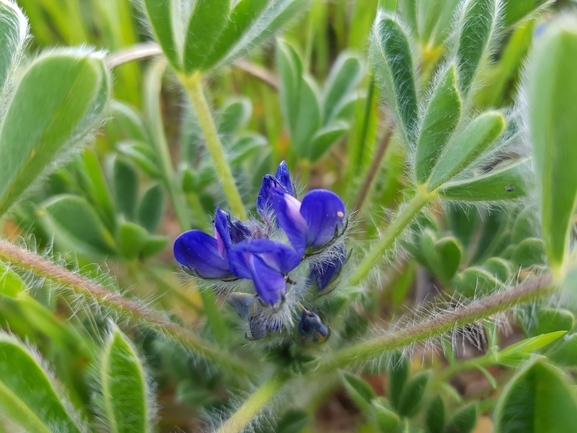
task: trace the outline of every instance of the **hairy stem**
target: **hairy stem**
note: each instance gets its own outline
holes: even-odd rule
[[[434,194],[418,191],[414,197],[397,213],[381,238],[371,249],[366,257],[361,261],[356,270],[349,280],[349,285],[357,285],[368,276],[370,272],[379,259],[383,257],[388,250],[393,246],[396,240],[427,203],[434,199]]]
[[[244,428],[274,396],[284,385],[287,381],[289,376],[282,374],[276,374],[270,379],[258,388],[242,405],[218,430],[217,433],[237,433],[243,430]]]
[[[531,301],[543,296],[550,295],[555,289],[552,283],[552,277],[548,275],[529,279],[512,289],[491,295],[454,310],[429,319],[390,334],[370,340],[336,352],[334,356],[319,366],[318,370],[323,372],[346,367],[352,364],[365,362],[377,359],[385,353],[444,335],[449,332],[489,317],[497,313],[506,311],[515,305]]]
[[[228,201],[232,214],[236,217],[242,220],[247,219],[247,214],[237,188],[221,142],[209,107],[204,95],[201,83],[201,73],[195,73],[191,76],[179,75],[179,78],[184,86],[190,98],[196,114],[206,142],[207,147],[213,159],[217,173]]]
[[[187,348],[219,366],[240,374],[252,375],[251,369],[239,361],[206,342],[186,329],[166,319],[157,313],[141,306],[108,289],[51,262],[33,253],[22,249],[4,240],[0,240],[0,260],[18,267],[40,277],[57,284],[90,302],[96,302],[138,323],[152,328],[171,337]]]

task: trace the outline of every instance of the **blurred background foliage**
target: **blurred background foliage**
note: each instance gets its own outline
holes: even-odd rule
[[[246,58],[208,76],[207,94],[217,119],[217,127],[243,201],[254,215],[254,196],[264,174],[274,172],[280,160],[287,160],[300,187],[330,189],[338,193],[357,217],[353,235],[360,241],[377,237],[388,216],[412,187],[405,174],[406,153],[399,137],[390,134],[392,120],[378,102],[381,90],[375,83],[367,57],[369,33],[378,8],[397,9],[418,46],[415,56],[419,92],[426,92],[451,43],[451,28],[458,0],[314,0],[277,36]],[[216,340],[218,331],[203,325],[208,314],[196,288],[182,284],[176,276],[171,243],[181,231],[172,195],[176,188],[185,202],[190,227],[209,231],[215,205],[227,206],[194,112],[169,71],[163,78],[159,101],[155,96],[164,72],[152,58],[123,64],[112,69],[113,97],[106,124],[96,133],[94,143],[52,174],[0,224],[4,236],[15,241],[22,236],[39,251],[55,252],[75,264],[67,266],[114,287],[99,265],[115,276],[128,298],[145,298],[152,306],[170,312],[186,326],[200,328],[205,339]],[[501,329],[469,329],[469,339],[482,342],[477,346],[464,338],[445,356],[419,351],[393,364],[405,374],[353,376],[329,384],[304,407],[279,412],[275,428],[263,421],[259,432],[377,431],[366,413],[374,413],[382,432],[395,417],[418,418],[427,432],[491,432],[490,416],[505,382],[531,350],[540,348],[561,366],[577,368],[577,340],[538,341],[530,348],[497,357],[500,347],[539,335],[574,329],[574,311],[537,307],[525,314],[543,317],[530,327],[515,326],[505,335]],[[421,216],[406,245],[412,256],[403,256],[387,267],[358,307],[345,310],[347,338],[362,339],[372,326],[441,293],[457,294],[456,299],[497,290],[522,274],[536,273],[545,261],[533,203],[517,210],[437,204]],[[68,389],[73,405],[86,411],[93,391],[84,379],[87,367],[94,359],[96,342],[105,339],[107,323],[86,311],[78,311],[71,296],[55,297],[47,282],[30,275],[22,275],[31,295],[0,299],[0,316],[3,327],[36,346]],[[203,413],[216,413],[245,385],[206,362],[136,326],[129,332],[157,383],[159,431],[198,431]],[[30,54],[47,47],[89,45],[114,55],[152,41],[140,6],[128,0],[17,0],[30,21]],[[470,110],[512,108],[520,83],[520,74],[530,47],[554,15],[574,7],[573,1],[557,1],[540,14],[543,1],[505,1],[501,37],[479,73],[485,85],[475,93]],[[536,378],[557,377],[547,364],[530,366]],[[161,156],[154,150],[164,135],[170,154]],[[222,307],[222,321],[233,323],[233,313]],[[379,402],[389,394],[395,413]],[[422,392],[429,382],[426,406]]]

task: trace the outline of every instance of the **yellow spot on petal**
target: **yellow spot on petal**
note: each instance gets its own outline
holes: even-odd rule
[[[338,213],[337,211],[337,216],[342,218],[343,216],[344,218],[344,213],[340,211]]]

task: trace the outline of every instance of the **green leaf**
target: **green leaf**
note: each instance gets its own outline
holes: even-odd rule
[[[564,309],[546,308],[539,308],[536,313],[531,325],[527,331],[528,336],[536,336],[550,333],[558,331],[569,331],[573,328],[575,319],[572,312]]]
[[[231,0],[196,0],[193,7],[193,11],[189,21],[185,39],[184,56],[184,70],[188,75],[193,71],[201,70],[207,56],[212,50],[214,45],[218,40],[221,33],[224,29],[226,25],[231,6]]]
[[[517,216],[513,226],[512,237],[511,239],[513,243],[520,243],[525,239],[531,237],[535,237],[537,233],[538,222],[538,215],[536,209],[529,207],[522,210]]]
[[[430,376],[430,372],[423,372],[416,375],[409,380],[404,387],[398,407],[398,412],[400,416],[410,417],[414,416],[419,410]]]
[[[169,238],[164,236],[149,236],[145,244],[142,249],[141,254],[142,258],[145,259],[153,256],[161,252],[165,248],[169,241]]]
[[[399,23],[393,18],[379,11],[373,27],[370,50],[376,77],[381,85],[388,100],[394,108],[396,113],[398,122],[404,137],[404,144],[410,148],[415,146],[418,120],[418,109],[417,96],[414,75],[411,49],[408,38]]]
[[[439,159],[437,164],[434,169],[429,182],[429,190],[432,191],[441,185],[454,177],[469,166],[500,136],[504,129],[505,125],[505,120],[502,114],[495,112],[487,112],[480,115],[475,119],[449,143],[446,150]]]
[[[26,286],[24,282],[18,274],[8,266],[2,262],[0,262],[0,294],[7,297],[12,298],[17,298],[18,295],[26,291]]]
[[[87,149],[82,156],[82,160],[85,172],[90,181],[90,186],[89,184],[91,198],[107,227],[112,233],[116,228],[116,210],[114,206],[112,197],[105,179],[96,154],[93,150]]]
[[[178,71],[182,70],[182,55],[177,44],[173,25],[181,17],[174,17],[175,13],[173,9],[177,2],[173,0],[143,0],[144,11],[148,20],[151,24],[154,35],[161,47],[164,54],[174,69]]]
[[[547,6],[555,2],[553,0],[503,0],[503,25],[507,27],[514,25],[534,15],[534,12]]]
[[[444,433],[445,429],[445,422],[446,412],[444,403],[441,397],[437,395],[433,399],[430,404],[427,410],[426,417],[426,429],[427,433]]]
[[[544,334],[535,337],[527,338],[502,350],[495,355],[497,361],[501,364],[515,366],[522,360],[527,358],[534,351],[543,347],[560,338],[567,333],[565,331],[558,331],[550,333]]]
[[[250,99],[246,98],[237,98],[228,100],[223,109],[219,120],[218,131],[224,142],[228,144],[230,140],[238,131],[250,118],[252,110],[252,105]]]
[[[99,370],[99,378],[101,386],[104,409],[111,433],[146,433],[150,432],[149,415],[148,386],[144,369],[134,348],[124,335],[115,326],[102,353],[102,360]]]
[[[566,367],[577,367],[577,334],[574,334],[561,343],[559,347],[549,354],[549,359],[558,365]]]
[[[574,391],[570,389],[568,380],[562,372],[541,360],[537,360],[520,371],[506,386],[498,401],[494,416],[494,433],[577,433],[577,425],[575,421],[575,413],[577,413],[577,404]]]
[[[478,413],[478,407],[474,404],[470,404],[460,409],[457,413],[455,413],[446,428],[447,433],[471,433],[475,427],[477,423]]]
[[[289,44],[282,40],[278,40],[277,45],[276,56],[277,68],[280,80],[280,102],[284,118],[292,135],[296,129],[297,121],[299,110],[300,94],[300,90],[302,79],[302,63],[299,56],[293,47]]]
[[[8,416],[10,420],[19,425],[27,431],[37,433],[79,433],[87,430],[77,421],[77,416],[71,414],[64,403],[60,399],[61,391],[57,392],[36,356],[21,343],[9,335],[2,333],[0,337],[0,407],[2,412]]]
[[[122,131],[127,138],[138,141],[145,142],[149,142],[149,136],[142,120],[138,112],[132,107],[119,101],[113,100],[110,105],[111,116],[117,121]]]
[[[523,176],[530,171],[530,159],[525,159],[520,161],[510,164],[503,168],[497,168],[484,175],[467,180],[445,184],[439,190],[439,196],[446,199],[464,201],[496,201],[517,199],[526,195],[527,191],[526,181]]]
[[[322,99],[323,111],[323,117],[325,125],[332,121],[343,105],[351,91],[355,89],[361,80],[363,71],[359,58],[345,51],[338,56],[331,70],[323,89]]]
[[[100,257],[115,253],[115,245],[111,234],[104,226],[91,206],[83,198],[69,195],[62,195],[54,197],[42,205],[43,219],[48,231],[54,233],[56,242],[65,248],[75,253],[79,253],[91,257]]]
[[[257,152],[260,154],[265,153],[270,151],[267,139],[261,135],[257,134],[247,134],[238,138],[232,146],[229,153],[229,159],[232,165],[240,164],[245,160]]]
[[[465,296],[471,298],[475,296],[489,294],[503,287],[503,283],[498,280],[492,275],[484,269],[476,267],[471,267],[456,275],[456,276],[453,280],[453,286],[456,291]]]
[[[462,247],[456,238],[452,237],[447,237],[437,240],[432,237],[433,243],[428,247],[422,245],[422,252],[430,268],[443,282],[447,283],[451,281],[458,269],[461,262],[462,252]],[[428,232],[428,236],[432,236],[432,232],[426,229],[424,238]]]
[[[154,233],[158,227],[164,214],[165,208],[165,203],[164,190],[160,184],[154,184],[146,191],[141,200],[138,213],[138,223],[142,226],[150,233]]]
[[[415,163],[416,178],[419,185],[427,182],[440,156],[459,122],[462,108],[462,102],[456,84],[457,79],[455,66],[451,64],[440,78],[430,99],[422,124],[417,144]]]
[[[365,380],[347,372],[342,372],[345,387],[348,393],[358,407],[365,413],[369,413],[369,409],[372,401],[377,396],[372,388]]]
[[[127,156],[132,161],[149,176],[154,179],[160,179],[160,173],[157,160],[153,149],[147,144],[139,142],[133,142],[127,141],[119,143],[116,147],[117,151],[122,154]]]
[[[401,353],[397,353],[392,356],[390,363],[390,367],[388,371],[389,387],[389,394],[391,403],[394,408],[398,409],[403,391],[408,377],[409,369],[408,360]]]
[[[242,36],[249,30],[251,25],[256,22],[269,2],[269,0],[240,0],[235,6],[220,35],[211,48],[210,52],[205,57],[202,68],[204,70],[208,70],[214,66],[236,44],[241,43]]]
[[[387,433],[395,431],[400,421],[399,416],[394,412],[383,405],[373,400],[373,407],[375,415],[377,425],[382,433]]]
[[[124,258],[131,260],[132,259],[137,258],[145,246],[148,240],[148,233],[144,228],[134,223],[128,222],[124,222],[119,226],[118,237],[118,244],[120,252]]]
[[[321,158],[330,148],[333,144],[343,136],[349,129],[349,124],[342,121],[337,121],[318,130],[312,138],[312,141],[310,145],[310,158],[311,162],[315,162]]]
[[[577,55],[577,21],[571,20],[566,22],[556,22],[545,35],[540,38],[529,61],[528,74],[529,119],[535,164],[540,186],[542,233],[550,265],[554,273],[559,271],[563,264],[569,248],[569,233],[572,229],[577,195],[577,171],[573,167],[573,161],[577,160],[577,124],[567,113],[577,112],[577,81],[566,79],[575,71]]]
[[[2,41],[2,50],[0,50],[0,98],[2,95],[6,84],[9,80],[10,75],[22,53],[27,36],[28,24],[27,20],[23,13],[12,1],[0,0],[0,41]]]
[[[497,24],[498,18],[499,1],[493,0],[468,0],[461,18],[459,32],[459,38],[457,52],[457,65],[460,85],[463,96],[467,94],[473,82],[482,60],[486,57],[488,50],[491,38]]]
[[[502,282],[507,282],[510,277],[512,273],[511,265],[504,259],[497,257],[492,257],[483,263],[483,268],[487,270],[489,273]]]
[[[512,261],[522,268],[528,268],[535,266],[544,265],[546,256],[543,241],[538,238],[527,238],[516,246],[511,259]]]
[[[130,221],[134,221],[136,217],[138,194],[138,176],[132,165],[119,158],[115,158],[113,164],[112,171],[116,204],[120,214]]]
[[[300,157],[310,157],[311,151],[311,142],[316,131],[320,128],[322,123],[321,114],[320,97],[318,87],[311,77],[306,76],[301,80],[298,108],[296,115],[296,123],[294,131],[291,132],[291,140],[296,149]]]
[[[13,98],[8,106],[0,134],[0,216],[10,207],[40,175],[52,168],[52,162],[67,149],[80,141],[88,126],[86,119],[90,118],[93,123],[97,111],[94,106],[96,102],[101,102],[103,86],[107,91],[106,76],[103,72],[103,62],[91,53],[65,51],[54,51],[40,57],[28,67],[13,94]]]

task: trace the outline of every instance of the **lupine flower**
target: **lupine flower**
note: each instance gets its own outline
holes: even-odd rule
[[[312,311],[306,309],[302,311],[298,326],[299,332],[306,342],[317,342],[322,341],[329,336],[330,332],[327,326],[323,324],[319,316]]]
[[[191,230],[182,234],[176,239],[173,249],[176,260],[190,272],[202,278],[225,278],[231,274],[228,262],[228,253],[232,245],[245,239],[250,235],[250,231],[239,221],[230,219],[230,215],[217,207],[214,222],[214,237],[198,230]]]
[[[257,294],[262,301],[270,305],[274,305],[280,301],[286,292],[286,283],[285,276],[299,265],[301,257],[289,247],[283,244],[269,240],[257,239],[250,239],[235,245],[229,252],[229,262],[231,272],[238,277],[252,280]]]
[[[292,196],[294,196],[294,190],[288,167],[288,166],[284,160],[278,166],[275,176],[268,174],[264,176],[257,199],[256,205],[258,213],[264,218],[266,218],[270,214],[273,209],[273,189],[279,189]]]
[[[337,277],[341,270],[341,269],[347,258],[347,251],[345,246],[341,244],[337,246],[336,251],[332,254],[328,260],[313,265],[307,281],[307,285],[315,283],[318,291],[319,292],[325,288]]]
[[[326,244],[336,236],[344,224],[345,212],[345,207],[340,197],[331,191],[320,189],[312,190],[305,195],[302,203],[281,189],[276,188],[272,190],[274,198],[273,204],[277,220],[297,253],[302,256],[308,248],[317,248]]]

